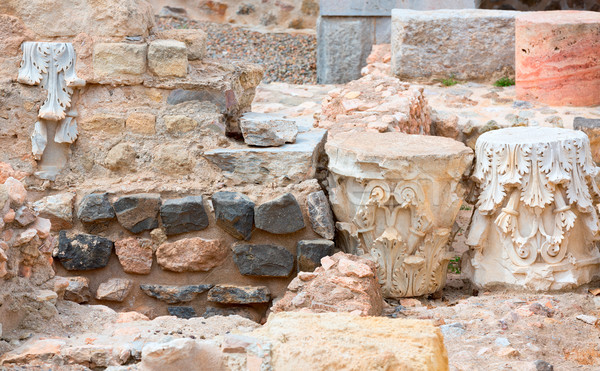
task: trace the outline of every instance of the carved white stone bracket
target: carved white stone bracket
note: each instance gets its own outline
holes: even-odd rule
[[[38,114],[39,120],[35,123],[32,135],[32,153],[36,159],[40,160],[48,142],[46,121],[55,121],[59,123],[53,140],[58,143],[73,143],[77,137],[76,111],[67,111],[71,106],[72,88],[85,86],[85,81],[77,77],[75,71],[76,55],[71,43],[31,42],[24,42],[21,47],[23,54],[18,76],[18,82],[29,85],[39,85],[48,92],[47,97],[40,109]]]
[[[448,252],[447,245],[455,218],[462,203],[460,180],[472,161],[472,151],[462,144],[446,138],[410,135],[398,133],[353,133],[348,135],[340,134],[326,144],[330,168],[329,192],[334,212],[339,221],[336,225],[340,236],[339,242],[345,251],[356,254],[369,254],[376,263],[384,297],[398,298],[423,295],[437,291],[445,285],[447,265],[452,255]]]
[[[591,157],[589,140],[583,132],[556,128],[510,128],[486,133],[479,137],[476,146],[477,162],[473,178],[479,185],[481,191],[467,241],[473,248],[471,263],[474,282],[482,286],[499,283],[522,285],[538,290],[562,288],[576,286],[587,282],[600,271],[594,272],[600,262],[600,253],[594,242],[598,239],[599,227],[597,206],[600,194],[594,178],[598,171]]]

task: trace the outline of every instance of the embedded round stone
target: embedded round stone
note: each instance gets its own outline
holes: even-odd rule
[[[161,205],[160,212],[162,223],[167,235],[179,234],[194,231],[202,230],[208,227],[209,223],[208,216],[204,208],[202,196],[190,196],[182,198],[167,200]]]
[[[243,194],[235,192],[218,192],[212,195],[212,201],[217,225],[235,238],[240,239],[249,240],[251,236],[254,219],[254,209],[255,205],[248,197]]]
[[[65,269],[70,271],[77,270],[90,270],[104,267],[107,265],[114,245],[113,242],[103,237],[85,234],[72,234],[65,231],[60,231],[59,238],[58,252],[55,256],[61,263]]]
[[[238,244],[233,247],[234,257],[234,261],[242,275],[261,276],[286,277],[291,273],[294,265],[294,258],[292,254],[283,247],[274,245],[262,245]]]
[[[517,16],[515,28],[516,58],[516,87],[517,99],[521,100],[534,101],[553,106],[591,106],[600,104],[600,13],[588,11],[559,11],[555,12],[523,12]]]
[[[267,202],[255,208],[255,224],[257,228],[276,234],[283,234],[292,233],[304,228],[305,226],[301,209],[295,197],[291,193],[287,193],[275,199]]]

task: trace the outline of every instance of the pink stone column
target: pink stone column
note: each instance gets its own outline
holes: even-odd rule
[[[518,99],[537,102],[553,106],[587,106],[600,105],[600,13],[588,11],[551,11],[547,12],[529,12],[521,14],[516,18],[516,91]]]

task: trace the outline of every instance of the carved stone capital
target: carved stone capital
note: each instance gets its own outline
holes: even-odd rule
[[[471,164],[473,152],[461,143],[446,138],[411,135],[396,133],[353,133],[339,135],[326,144],[330,170],[329,189],[330,199],[338,221],[336,225],[341,236],[340,242],[348,253],[369,254],[377,265],[379,278],[384,296],[394,298],[423,295],[437,291],[445,284],[447,265],[451,257],[447,249],[447,244],[454,221],[462,203],[462,188],[460,183],[463,174]]]

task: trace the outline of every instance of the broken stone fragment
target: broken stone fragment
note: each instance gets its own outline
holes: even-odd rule
[[[194,231],[202,230],[208,227],[209,223],[208,216],[204,208],[202,196],[189,196],[184,198],[167,200],[163,203],[160,209],[160,213],[163,226],[167,235],[179,234]]]
[[[174,40],[155,40],[150,43],[148,50],[148,66],[151,72],[161,77],[185,77],[187,74],[188,64],[187,49],[185,43]]]
[[[18,180],[10,176],[4,183],[4,185],[9,196],[10,202],[12,208],[17,208],[22,205],[25,201],[27,193],[23,184]]]
[[[304,228],[305,226],[301,209],[295,197],[291,193],[287,193],[279,197],[270,201],[266,202],[255,208],[255,224],[257,228],[276,234],[283,234],[292,233]]]
[[[78,219],[85,223],[90,223],[105,222],[115,218],[115,212],[108,198],[108,193],[94,193],[84,196],[79,205],[77,215]]]
[[[302,240],[297,242],[297,270],[299,271],[311,272],[321,265],[321,260],[323,257],[332,255],[334,251],[334,242],[326,239],[318,239],[316,240]]]
[[[279,117],[270,114],[249,112],[244,114],[240,119],[240,128],[246,144],[260,147],[281,146],[287,143],[294,143],[298,133],[298,129],[295,121],[283,119]]]
[[[100,284],[97,290],[96,295],[96,299],[103,300],[121,302],[125,299],[130,292],[132,287],[132,281],[128,279],[116,278],[112,278],[107,281]]]
[[[120,197],[113,205],[119,223],[126,229],[133,233],[139,233],[145,230],[151,230],[158,227],[158,214],[161,203],[160,194],[146,193],[144,194],[137,194]]]
[[[197,315],[194,309],[194,308],[187,306],[170,306],[166,308],[169,314],[170,315],[175,316],[179,318],[186,319],[197,317]]]
[[[22,206],[16,210],[15,214],[15,218],[14,220],[22,226],[24,227],[29,225],[33,223],[36,219],[36,215],[33,213],[31,209],[26,206]]]
[[[200,29],[171,29],[169,30],[161,31],[158,36],[162,39],[171,39],[183,42],[185,43],[187,50],[187,56],[188,60],[200,60],[205,57],[206,53],[207,33]]]
[[[58,250],[55,256],[61,263],[65,269],[70,271],[77,270],[90,270],[105,267],[108,263],[114,243],[105,238],[99,236],[84,234],[79,234],[67,233],[67,231],[60,231],[59,238]]]
[[[233,247],[234,257],[234,261],[242,275],[259,276],[284,277],[289,276],[294,266],[294,257],[288,250],[283,247],[274,245],[262,245],[238,244]]]
[[[50,220],[52,226],[52,230],[55,231],[65,229],[69,229],[73,227],[73,205],[76,194],[69,192],[59,194],[46,197],[38,201],[34,202],[32,206],[37,215]]]
[[[143,284],[139,287],[146,295],[165,302],[169,304],[177,304],[191,301],[198,295],[207,291],[214,286],[210,284],[200,285],[186,285],[182,286],[170,285]]]
[[[268,303],[270,300],[270,292],[268,288],[264,286],[245,286],[223,285],[217,285],[208,292],[207,301],[224,304],[249,304]]]
[[[139,366],[139,370],[156,371],[206,370],[222,370],[229,369],[229,367],[225,367],[222,354],[219,347],[212,341],[200,341],[187,338],[180,338],[174,340],[151,343],[147,343],[142,349],[141,356],[142,360]],[[185,314],[189,313],[194,315],[188,316],[178,316],[181,318],[189,318],[197,316],[191,307],[169,307],[170,314],[175,315],[175,309],[171,313],[171,308],[187,308],[187,313],[180,309],[178,313]]]
[[[152,248],[152,241],[148,239],[139,239],[134,237],[130,237],[115,242],[115,252],[123,269],[126,273],[141,274],[148,274],[151,272],[153,251]]]
[[[327,197],[323,191],[317,191],[309,194],[306,201],[310,221],[313,231],[326,239],[333,240],[335,233],[335,224],[332,212]]]
[[[207,271],[222,264],[225,260],[228,254],[229,249],[222,245],[219,240],[209,240],[197,237],[179,240],[171,243],[164,243],[157,248],[156,255],[157,261],[160,267],[164,269],[176,272],[197,271]]]
[[[65,291],[64,296],[64,300],[72,301],[80,304],[88,302],[91,298],[91,294],[89,290],[89,278],[81,276],[77,276],[75,277],[68,277],[68,286]]]
[[[50,220],[44,218],[38,217],[37,217],[35,221],[31,226],[31,228],[35,229],[37,232],[38,236],[42,239],[44,239],[48,237],[51,229],[51,224]]]
[[[212,201],[217,225],[235,238],[240,239],[249,240],[251,236],[254,219],[254,209],[255,205],[246,195],[235,192],[218,192],[212,195]]]

